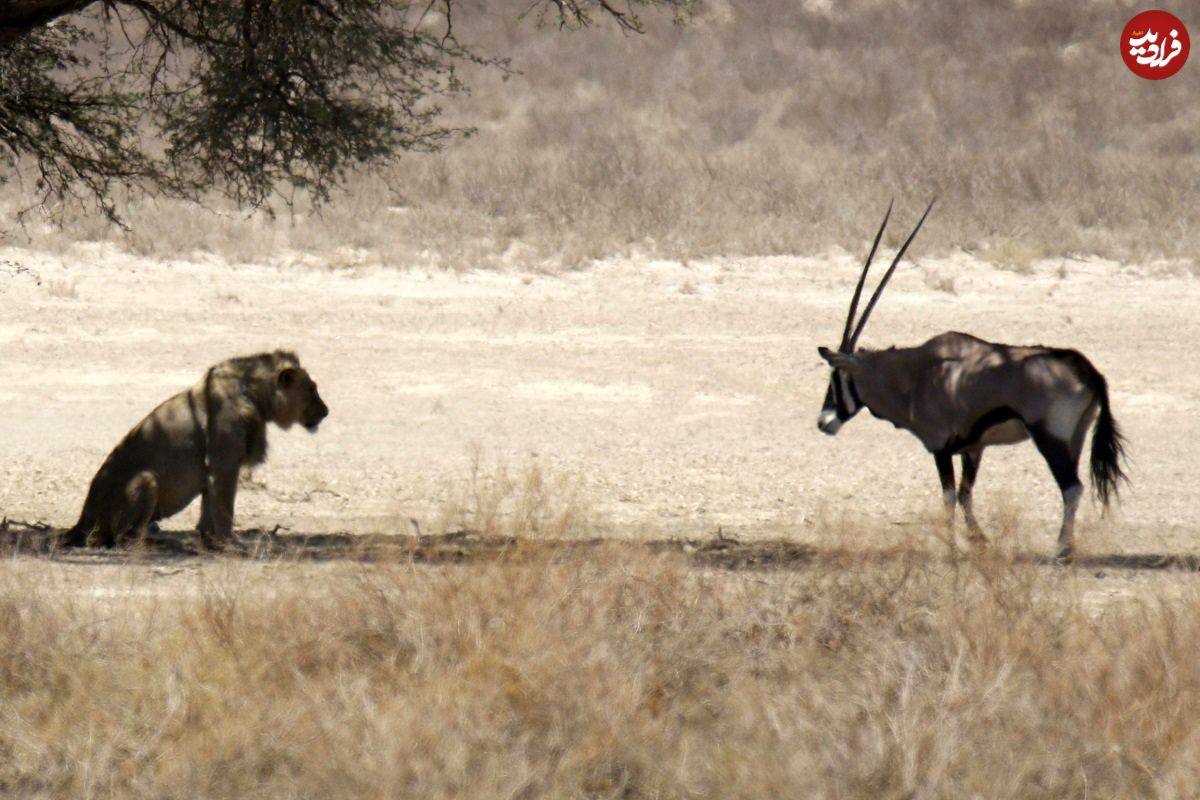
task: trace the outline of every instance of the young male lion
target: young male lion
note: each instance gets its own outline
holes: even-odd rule
[[[223,361],[209,369],[199,384],[166,400],[133,428],[113,450],[93,478],[78,523],[61,537],[63,545],[84,546],[93,538],[106,548],[124,542],[129,533],[144,538],[151,523],[181,511],[197,496],[202,496],[199,535],[206,548],[231,540],[235,496],[240,467],[264,462],[267,447],[266,422],[272,422],[285,430],[298,421],[312,433],[329,413],[314,383],[292,352],[277,351]]]

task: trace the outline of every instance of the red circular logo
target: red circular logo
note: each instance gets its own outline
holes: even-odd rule
[[[1170,13],[1159,10],[1148,10],[1135,15],[1125,26],[1120,39],[1121,54],[1126,66],[1139,77],[1150,80],[1159,80],[1171,77],[1181,69],[1188,57],[1190,50],[1190,40],[1187,29],[1179,19]]]

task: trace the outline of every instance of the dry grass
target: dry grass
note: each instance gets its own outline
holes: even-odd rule
[[[1131,76],[1118,58],[1117,37],[1132,8],[1116,1],[991,2],[969,10],[938,2],[710,0],[692,24],[679,28],[650,14],[647,36],[623,36],[605,29],[570,34],[514,22],[521,6],[486,0],[465,7],[455,27],[459,39],[511,57],[519,75],[467,74],[474,91],[448,109],[453,122],[479,126],[479,133],[442,154],[405,158],[393,169],[361,175],[321,216],[245,217],[214,202],[218,215],[189,206],[140,200],[119,203],[134,232],[125,238],[93,214],[68,212],[61,229],[11,229],[11,241],[49,248],[87,239],[114,239],[138,254],[177,257],[205,251],[235,260],[284,260],[292,253],[320,253],[332,267],[349,261],[452,268],[516,267],[560,271],[610,254],[643,253],[666,257],[813,252],[835,245],[859,252],[891,195],[900,198],[899,219],[911,219],[930,195],[942,202],[922,235],[923,253],[965,248],[1025,270],[1032,259],[1082,253],[1137,261],[1158,256],[1194,261],[1200,218],[1191,197],[1200,189],[1200,151],[1192,134],[1200,120],[1188,77],[1150,83]],[[10,182],[6,205],[16,207],[25,195]]]
[[[16,558],[0,566],[0,791],[5,797],[922,797],[1184,797],[1200,792],[1200,739],[1193,721],[1200,702],[1200,664],[1193,651],[1200,632],[1200,597],[1194,591],[1098,605],[1084,598],[1092,577],[1069,570],[1016,565],[1002,552],[945,563],[904,547],[879,557],[789,572],[732,572],[695,569],[673,554],[654,557],[613,544],[568,556],[530,544],[502,561],[433,569],[409,565],[205,563],[196,576],[156,578],[148,565],[75,573],[61,587],[46,579],[64,565]]]
[[[482,450],[477,444],[470,450],[470,468],[466,479],[450,485],[436,532],[467,530],[486,536],[499,536],[527,539],[547,538],[560,540],[570,538],[581,532],[592,537],[600,525],[599,515],[587,500],[579,479],[571,475],[546,471],[536,459],[531,458],[524,466],[513,467],[501,462],[487,468]]]

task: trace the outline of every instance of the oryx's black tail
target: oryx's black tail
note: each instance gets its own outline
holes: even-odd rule
[[[1125,457],[1124,438],[1111,412],[1106,381],[1102,375],[1093,369],[1093,376],[1088,384],[1097,397],[1100,408],[1099,414],[1093,432],[1091,454],[1091,475],[1094,488],[1105,507],[1109,504],[1110,497],[1114,498],[1118,495],[1119,483],[1128,479],[1122,468],[1121,462]]]

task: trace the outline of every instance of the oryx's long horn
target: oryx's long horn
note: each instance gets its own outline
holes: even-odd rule
[[[897,266],[934,205],[936,198],[931,202],[913,230],[898,252],[887,271],[876,288],[848,343],[849,348],[848,352],[852,352],[863,329],[886,284],[894,272]]]
[[[894,197],[890,202],[886,213],[866,260],[851,302],[839,350],[843,352],[852,352],[852,347],[848,350],[847,345],[850,341],[851,333],[858,304],[865,281],[871,264],[890,216],[894,203]]]

